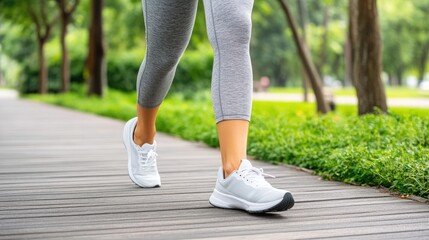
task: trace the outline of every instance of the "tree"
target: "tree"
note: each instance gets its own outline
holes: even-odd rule
[[[429,38],[426,43],[421,43],[421,50],[419,55],[417,55],[417,59],[418,77],[418,86],[420,86],[424,79],[424,76],[426,72],[426,68],[428,60],[429,54]]]
[[[284,19],[284,13],[279,9],[277,1],[255,1],[254,10],[252,16],[252,39],[250,43],[250,51],[252,58],[252,63],[254,78],[258,79],[263,76],[268,76],[270,79],[270,86],[283,86],[295,84],[294,80],[300,78],[300,73],[295,70],[300,68],[300,62],[296,60],[297,53],[293,41],[287,28],[287,23]]]
[[[420,58],[422,51],[423,45],[420,45],[429,35],[424,34],[424,29],[428,29],[426,22],[426,11],[419,12],[420,1],[385,0],[379,0],[377,5],[384,6],[379,8],[380,22],[383,43],[382,50],[383,54],[382,59],[383,71],[387,73],[388,79],[390,85],[402,85],[405,74],[415,73],[416,68],[419,64]]]
[[[43,94],[47,93],[48,89],[48,70],[45,57],[45,53],[44,49],[45,45],[49,39],[52,29],[57,20],[58,15],[54,15],[50,20],[47,7],[48,8],[49,3],[45,0],[41,0],[36,2],[27,2],[27,10],[34,24],[35,24],[38,44],[38,52],[39,74],[39,93]]]
[[[66,0],[56,0],[60,11],[61,25],[61,34],[60,38],[61,44],[62,59],[61,64],[61,91],[66,93],[69,89],[70,81],[70,65],[69,61],[67,45],[66,41],[67,29],[69,22],[70,24],[72,14],[73,14],[80,0],[74,0],[70,1]]]
[[[91,20],[89,34],[89,47],[87,64],[89,75],[89,85],[88,94],[92,95],[103,96],[103,89],[106,83],[105,53],[105,47],[103,33],[103,25],[102,12],[104,1],[102,0],[92,0],[91,9]]]
[[[309,51],[307,47],[299,37],[296,24],[287,5],[283,0],[278,0],[285,14],[290,27],[293,34],[293,38],[297,47],[300,58],[309,78],[313,91],[315,95],[317,106],[317,111],[322,113],[326,113],[330,111],[330,108],[325,100],[324,95],[322,89],[322,85],[320,77],[311,59]]]
[[[309,14],[309,31],[308,31],[311,41],[308,45],[314,59],[315,64],[322,79],[325,79],[325,76],[332,80],[336,80],[341,81],[344,85],[344,73],[345,69],[343,60],[344,56],[344,45],[346,37],[344,33],[347,29],[346,25],[343,23],[347,21],[347,9],[348,3],[342,0],[323,0],[319,1],[308,1],[308,11],[312,14]],[[331,84],[335,84],[337,82],[330,82]]]
[[[378,19],[377,0],[349,0],[349,26],[352,67],[352,80],[356,89],[358,101],[358,111],[359,115],[376,112],[376,108],[380,109],[383,113],[388,111],[385,93],[383,84],[381,80],[381,40]]]
[[[429,57],[429,28],[426,22],[427,17],[427,13],[429,10],[429,1],[420,1],[415,3],[416,11],[412,19],[416,19],[412,23],[411,27],[412,36],[414,37],[416,44],[413,52],[414,60],[413,58],[415,64],[417,68],[418,76],[417,75],[418,83],[418,87],[423,82],[426,71],[426,67],[428,63]]]
[[[306,21],[308,13],[307,11],[306,4],[305,0],[297,0],[298,6],[298,10],[300,21],[300,25],[302,32],[302,36],[301,40],[303,41],[306,46],[307,44],[307,21]],[[308,77],[305,70],[303,66],[301,66],[301,72],[303,91],[304,89],[303,96],[304,102],[308,102]]]

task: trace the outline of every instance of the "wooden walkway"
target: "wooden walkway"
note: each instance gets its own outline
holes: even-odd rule
[[[207,202],[214,185],[219,162],[219,150],[208,148],[202,144],[184,141],[174,137],[159,134],[157,139],[159,143],[159,165],[163,186],[155,189],[141,189],[132,184],[127,176],[125,151],[121,141],[123,122],[43,104],[13,99],[0,99],[0,239],[186,239],[201,238],[224,239],[328,239],[429,239],[429,205],[395,197],[372,188],[358,187],[335,182],[321,181],[318,177],[291,168],[254,161],[254,165],[263,167],[265,172],[276,175],[277,179],[270,179],[273,185],[291,190],[296,198],[295,207],[287,212],[262,215],[251,215],[240,211],[215,209]]]

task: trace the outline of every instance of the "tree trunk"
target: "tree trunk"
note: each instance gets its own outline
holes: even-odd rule
[[[48,70],[46,65],[44,48],[45,44],[45,41],[39,39],[38,54],[39,74],[39,93],[42,94],[46,94],[48,91]]]
[[[287,5],[283,0],[278,0],[281,6],[285,13],[287,20],[292,31],[294,40],[297,47],[300,58],[309,77],[312,88],[315,95],[317,106],[317,111],[322,113],[326,113],[330,111],[329,106],[325,100],[322,88],[321,80],[319,75],[311,59],[309,51],[305,43],[304,45],[298,34],[297,27],[295,22]]]
[[[349,0],[349,26],[352,60],[352,79],[356,89],[358,100],[358,111],[359,115],[376,112],[376,107],[383,112],[388,112],[384,87],[381,78],[381,43],[376,0]]]
[[[334,58],[332,62],[331,68],[332,70],[332,74],[337,78],[341,78],[340,74],[338,73],[338,69],[342,68],[341,67],[340,64],[342,55],[340,54],[334,54]],[[342,86],[345,86],[345,84],[342,80]]]
[[[423,47],[421,54],[422,54],[419,59],[420,60],[418,66],[418,86],[420,86],[424,79],[428,57],[429,51],[429,42],[427,42]]]
[[[45,59],[45,54],[44,50],[45,44],[48,40],[53,26],[56,22],[57,16],[54,16],[49,22],[48,17],[53,15],[47,14],[47,1],[41,0],[34,3],[38,3],[38,8],[33,5],[31,4],[35,2],[28,1],[26,6],[27,8],[27,12],[30,16],[35,26],[36,30],[38,45],[38,53],[39,75],[39,93],[44,94],[48,92],[48,70],[47,65]],[[36,14],[36,9],[38,9],[37,12]]]
[[[302,41],[304,41],[304,44],[307,44],[307,37],[306,20],[307,12],[305,0],[297,0],[300,19],[300,24],[302,31]],[[308,78],[307,74],[303,65],[301,63],[301,74],[303,90],[303,100],[304,102],[308,102]]]
[[[61,92],[65,92],[69,91],[70,81],[70,65],[68,56],[68,52],[66,40],[67,31],[68,19],[64,18],[64,16],[62,17],[61,28],[61,39],[60,37],[61,45],[62,56],[61,69],[61,84],[62,82],[61,88]]]
[[[401,67],[400,65],[396,70],[397,81],[396,84],[398,86],[402,86],[403,72],[403,68],[404,68],[401,63]]]
[[[85,63],[84,78],[88,83],[88,87],[91,81],[93,64],[94,60],[93,61],[94,53],[94,43],[93,36],[91,28],[93,26],[89,26],[88,30],[89,34],[88,38],[88,52]]]
[[[69,91],[70,85],[70,64],[68,54],[68,50],[66,41],[67,29],[68,24],[70,23],[71,17],[77,6],[80,0],[74,0],[71,5],[71,8],[67,7],[67,0],[56,0],[60,10],[61,22],[61,35],[60,37],[62,54],[61,73],[61,92],[65,92]]]
[[[104,49],[103,26],[102,16],[103,0],[92,0],[91,19],[91,23],[90,32],[92,40],[90,41],[92,50],[88,51],[93,55],[88,59],[92,59],[92,63],[90,67],[90,73],[89,90],[88,94],[93,95],[102,96],[105,80],[105,76],[104,58],[105,54]]]

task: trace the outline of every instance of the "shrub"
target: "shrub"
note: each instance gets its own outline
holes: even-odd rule
[[[108,86],[111,88],[128,92],[136,90],[136,84],[137,74],[139,70],[140,65],[144,55],[143,52],[139,54],[136,50],[124,53],[109,53],[107,60],[107,74]]]
[[[197,91],[210,88],[211,73],[213,61],[213,54],[211,50],[211,46],[207,44],[200,44],[196,50],[189,50],[185,52],[178,65],[173,83],[170,90],[170,94],[174,94],[180,92],[187,100]],[[108,59],[108,84],[111,88],[129,92],[130,91],[135,91],[136,87],[137,74],[144,56],[144,55],[139,49],[122,53],[110,53]]]
[[[87,51],[86,48],[82,48],[81,38],[86,35],[86,31],[76,31],[78,32],[73,32],[68,35],[68,46],[70,66],[70,77],[71,83],[84,83],[83,72],[85,65]],[[48,67],[48,92],[59,92],[61,85],[61,54],[58,36],[51,41],[47,43],[45,47],[46,63]],[[37,52],[33,52],[22,64],[18,90],[22,93],[34,93],[38,92],[38,76],[39,72],[38,65]]]
[[[178,66],[173,84],[170,93],[173,94],[180,92],[184,98],[190,99],[196,91],[209,88],[210,84],[213,59],[213,54],[211,47],[208,43],[202,43],[195,49],[191,49],[185,52]],[[109,88],[115,89],[127,92],[135,91],[136,87],[137,74],[144,56],[144,49],[137,47],[135,49],[112,51],[108,51],[106,56],[107,72],[107,82]],[[77,39],[84,37],[86,32],[73,32],[68,38],[71,44],[68,44],[70,65],[70,73],[71,83],[84,83],[84,71],[87,52],[86,48],[82,48],[82,43]],[[46,57],[48,66],[49,92],[58,92],[61,86],[61,55],[59,43],[59,39],[55,38],[46,45]],[[39,72],[36,53],[33,53],[31,57],[26,61],[22,63],[21,79],[19,85],[20,92],[25,93],[36,93],[38,90],[38,74]]]
[[[213,56],[213,51],[211,50],[211,46],[207,43],[203,44],[200,44],[196,50],[192,50],[186,51],[179,64],[176,72],[174,81],[171,88],[171,93],[181,93],[187,99],[191,99],[195,93],[201,90],[210,88],[211,78],[212,74]]]

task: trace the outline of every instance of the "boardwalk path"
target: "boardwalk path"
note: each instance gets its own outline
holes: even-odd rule
[[[263,167],[265,171],[278,177],[271,180],[274,186],[287,188],[295,194],[296,206],[288,212],[263,215],[250,215],[240,211],[214,209],[207,201],[214,185],[219,159],[219,151],[197,143],[188,142],[162,134],[158,134],[159,150],[159,167],[163,182],[162,188],[152,189],[141,189],[132,184],[127,176],[125,154],[121,139],[123,122],[23,100],[0,99],[0,239],[157,239],[219,238],[242,239],[245,234],[247,239],[318,239],[323,238],[356,239],[380,238],[391,239],[429,239],[429,205],[392,197],[375,189],[351,186],[336,182],[322,181],[317,177],[284,166],[274,166],[261,162],[254,161],[255,165]]]

